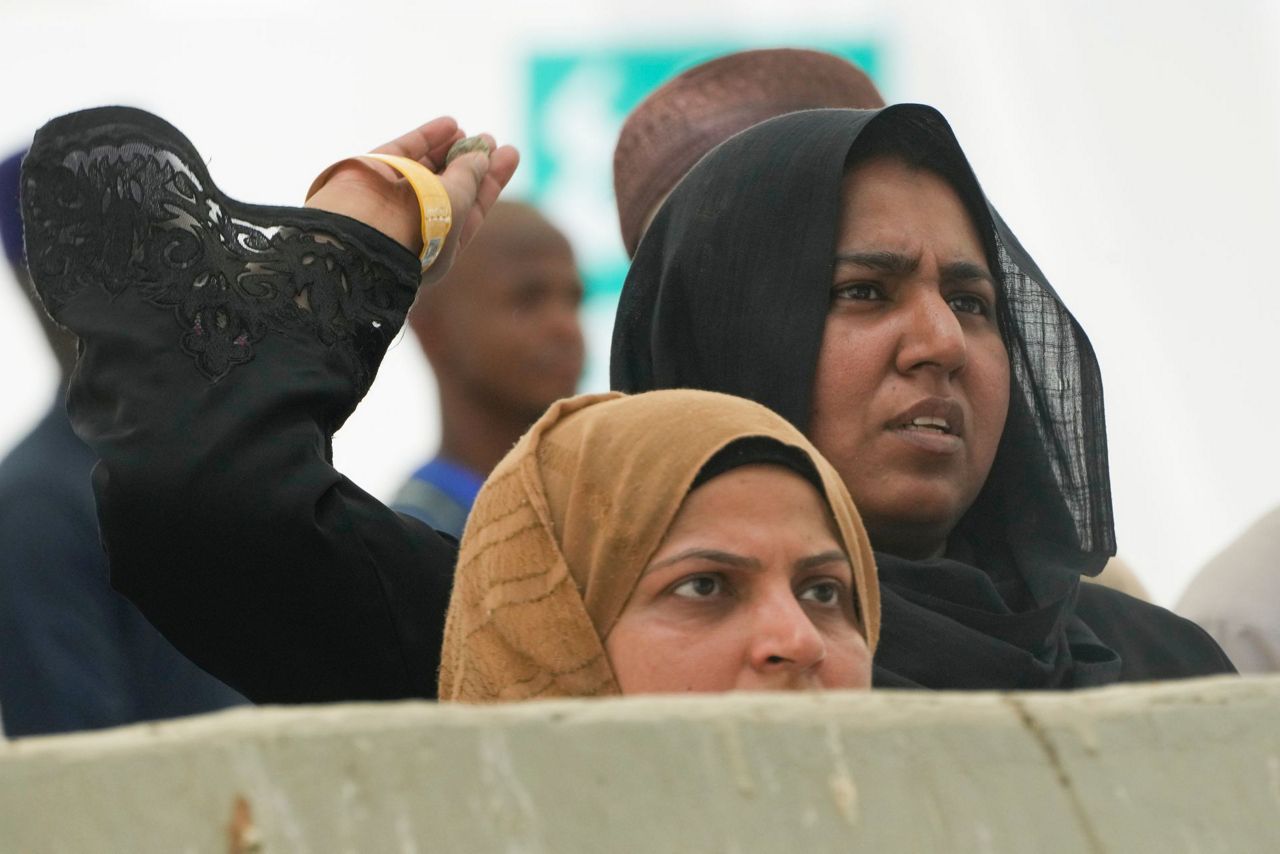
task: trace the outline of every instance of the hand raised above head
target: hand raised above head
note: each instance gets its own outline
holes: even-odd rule
[[[428,285],[440,279],[450,268],[455,257],[481,227],[486,214],[512,176],[520,158],[512,146],[497,147],[491,136],[484,135],[490,154],[479,148],[458,156],[444,167],[449,148],[466,136],[453,118],[443,117],[431,121],[372,151],[416,160],[438,175],[452,206],[452,226],[437,260],[423,273],[423,283]],[[339,163],[306,202],[307,206],[350,216],[378,229],[417,254],[422,248],[419,205],[411,185],[390,166],[373,160],[352,158]]]

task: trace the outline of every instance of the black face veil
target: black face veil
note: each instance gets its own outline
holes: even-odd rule
[[[803,430],[808,426],[813,381],[829,304],[842,199],[842,180],[851,156],[870,145],[936,171],[955,188],[975,221],[1000,285],[1000,323],[1012,366],[1009,416],[988,482],[956,530],[947,560],[907,561],[878,553],[883,584],[930,610],[948,615],[992,608],[1020,625],[979,628],[1010,642],[1039,661],[1039,673],[1016,677],[1029,683],[1062,684],[1084,659],[1106,659],[1103,649],[1078,649],[1073,669],[1068,641],[1097,644],[1072,613],[1080,574],[1096,574],[1115,549],[1101,383],[1096,357],[1082,329],[985,197],[948,124],[936,110],[921,105],[895,105],[878,111],[814,110],[777,117],[738,134],[704,157],[678,186],[656,217],[636,254],[620,300],[611,353],[611,386],[626,393],[681,386],[736,394],[768,405]],[[973,572],[975,589],[962,591],[965,572]],[[1109,679],[1077,673],[1075,683]],[[948,563],[945,579],[936,572],[933,563]]]

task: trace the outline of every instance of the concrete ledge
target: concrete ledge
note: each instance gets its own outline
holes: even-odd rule
[[[986,852],[1280,851],[1280,678],[1226,678],[1061,694],[948,694],[898,693],[574,701],[477,708],[408,703],[239,710],[166,724],[0,744],[0,849],[18,852],[227,852],[236,799],[244,799],[232,850],[272,852],[631,852],[819,852],[836,850]]]

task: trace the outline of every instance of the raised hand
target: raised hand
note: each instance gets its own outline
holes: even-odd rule
[[[519,157],[513,146],[497,147],[492,137],[484,135],[491,152],[475,151],[459,156],[442,170],[448,150],[465,135],[452,118],[442,117],[431,121],[373,151],[415,159],[439,175],[451,202],[453,226],[438,259],[423,275],[423,283],[428,285],[440,279],[450,268],[455,257],[481,227],[485,215],[515,172]],[[341,163],[307,202],[307,206],[344,214],[378,229],[417,254],[422,248],[418,203],[409,183],[389,166],[375,161],[354,159]]]

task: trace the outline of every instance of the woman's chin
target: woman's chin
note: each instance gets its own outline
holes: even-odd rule
[[[952,491],[939,489],[925,490],[915,490],[893,502],[877,502],[871,507],[855,501],[869,534],[873,549],[911,559],[922,559],[941,556],[950,533],[971,502],[964,501]]]

